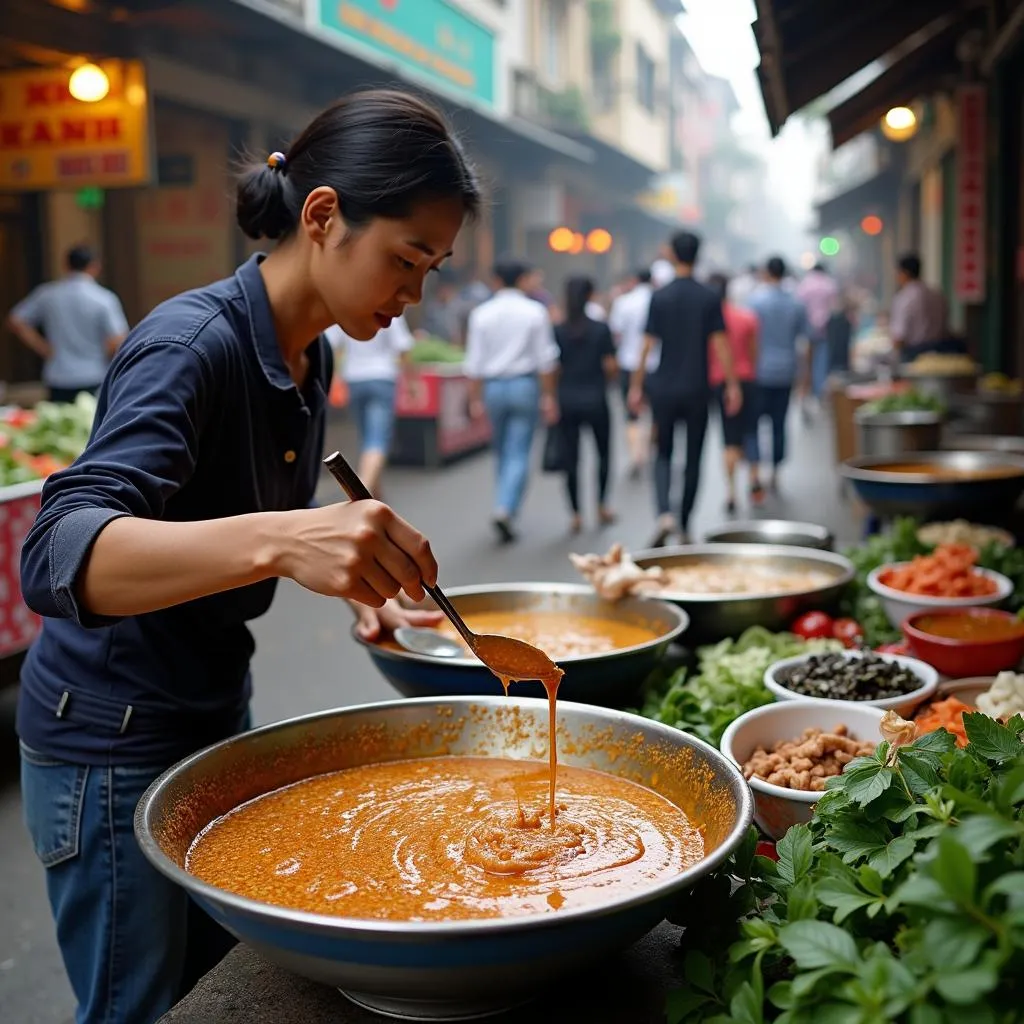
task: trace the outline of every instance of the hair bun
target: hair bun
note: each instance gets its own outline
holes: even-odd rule
[[[287,234],[294,225],[294,216],[289,207],[286,192],[288,185],[285,175],[265,162],[250,166],[239,178],[236,203],[236,216],[239,227],[249,237],[257,240],[262,238],[277,239]]]

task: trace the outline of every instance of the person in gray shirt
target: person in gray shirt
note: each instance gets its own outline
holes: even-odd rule
[[[96,393],[104,377],[111,358],[129,330],[120,301],[114,293],[97,283],[101,265],[92,250],[82,244],[69,249],[66,260],[68,272],[62,279],[38,286],[9,313],[8,327],[24,344],[44,360],[43,379],[48,386],[50,401],[71,402],[80,391]]]

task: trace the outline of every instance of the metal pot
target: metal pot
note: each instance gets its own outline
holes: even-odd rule
[[[1024,395],[1010,395],[991,392],[979,392],[971,395],[955,395],[950,406],[951,411],[955,418],[955,429],[966,433],[988,435],[1019,435],[1024,427]]]
[[[924,395],[938,399],[947,409],[951,407],[956,395],[973,394],[976,390],[979,377],[978,373],[953,375],[943,374],[918,374],[907,368],[903,368],[901,376],[912,384],[914,390]]]
[[[863,409],[854,414],[858,437],[858,451],[861,456],[897,457],[907,452],[933,451],[940,447],[943,417],[941,413],[926,411],[909,411],[886,413],[865,413]]]
[[[210,822],[250,799],[316,775],[365,764],[442,755],[535,758],[547,748],[548,702],[491,697],[404,700],[328,711],[262,727],[201,751],[168,770],[144,793],[135,814],[135,832],[143,854],[158,871],[184,888],[217,921],[271,962],[323,983],[343,988],[354,1001],[384,1015],[419,1020],[468,1020],[523,1002],[571,972],[587,969],[637,940],[664,918],[674,899],[727,860],[746,835],[753,815],[753,799],[739,769],[709,744],[669,726],[621,712],[558,701],[559,762],[641,781],[704,825],[706,857],[680,874],[592,904],[521,917],[442,922],[357,919],[299,911],[239,896],[201,881],[182,867],[192,841]]]
[[[832,551],[835,537],[827,527],[811,523],[781,520],[752,520],[732,522],[707,532],[703,543],[746,544],[772,544]]]

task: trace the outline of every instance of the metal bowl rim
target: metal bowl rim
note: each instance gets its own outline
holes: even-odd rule
[[[860,426],[886,428],[904,426],[940,426],[946,418],[946,413],[930,410],[911,410],[892,412],[865,413],[862,407],[854,413],[855,422]]]
[[[640,550],[630,555],[639,566],[644,562],[655,564],[661,558],[691,554],[697,557],[715,555],[753,556],[766,559],[774,557],[795,558],[827,564],[843,571],[826,585],[805,590],[781,593],[716,594],[695,594],[673,591],[658,591],[657,597],[666,601],[684,602],[695,605],[710,605],[731,604],[739,602],[806,598],[837,587],[844,587],[852,581],[856,573],[853,563],[843,555],[831,551],[780,544],[740,543],[706,543]]]
[[[899,456],[861,456],[845,460],[840,467],[841,474],[848,479],[869,483],[898,484],[919,484],[961,486],[1007,483],[1024,477],[1024,454],[994,450],[965,449],[928,452],[909,452],[907,461],[926,464],[945,465],[958,461],[960,456],[966,456],[980,466],[992,465],[1011,466],[1017,469],[1018,473],[1003,477],[984,478],[942,479],[928,473],[887,473],[874,467],[899,463]]]
[[[594,654],[568,656],[556,659],[558,665],[577,665],[600,660],[610,660],[645,652],[656,646],[676,641],[690,627],[690,617],[684,610],[659,596],[646,597],[635,596],[623,600],[658,605],[677,620],[671,629],[655,638],[637,645]],[[600,598],[589,584],[565,583],[522,582],[510,584],[496,583],[445,588],[444,593],[451,598],[500,593],[529,593],[574,595]],[[350,635],[374,657],[406,662],[410,661],[460,669],[487,670],[476,657],[441,658],[407,650],[388,648],[360,636],[354,623]],[[623,602],[605,602],[614,605]]]
[[[711,872],[727,859],[753,821],[754,799],[740,769],[714,746],[694,735],[650,719],[640,719],[646,727],[668,740],[705,751],[714,764],[716,758],[737,803],[736,821],[717,849],[681,873],[648,888],[605,903],[563,910],[554,915],[542,914],[441,922],[385,921],[311,913],[257,901],[215,887],[186,871],[163,852],[147,827],[148,812],[158,795],[175,777],[214,752],[252,736],[267,734],[298,724],[355,712],[383,712],[412,705],[471,705],[548,707],[546,698],[473,697],[469,698],[431,696],[370,703],[326,710],[268,724],[222,741],[196,752],[165,771],[146,789],[136,808],[133,821],[135,837],[145,857],[159,872],[182,887],[248,918],[268,918],[285,927],[302,927],[328,933],[361,932],[368,936],[421,941],[433,938],[484,936],[496,931],[505,933],[560,926],[563,922],[604,916],[643,906],[684,889],[688,883]],[[576,702],[559,702],[563,708],[580,711],[616,724],[641,716]]]
[[[805,521],[778,519],[749,519],[747,520],[737,520],[726,526],[722,526],[705,534],[704,544],[751,543],[749,542],[725,541],[712,540],[712,536],[733,533],[763,533],[765,528],[777,528],[779,533],[797,536],[803,535],[823,542],[834,540],[834,535],[830,529],[822,525]],[[773,546],[796,547],[799,545],[782,545],[777,544]]]

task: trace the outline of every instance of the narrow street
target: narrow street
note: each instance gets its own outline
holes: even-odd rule
[[[570,539],[560,478],[537,475],[533,482],[523,518],[521,542],[510,548],[495,547],[488,520],[491,499],[492,461],[484,454],[434,473],[412,470],[391,470],[385,480],[389,502],[431,538],[445,585],[521,580],[573,581],[576,577],[566,555],[571,551],[604,550],[616,539],[635,549],[646,545],[652,530],[650,481],[628,483],[618,473],[612,500],[621,517],[618,526],[602,531],[587,527],[579,537]],[[16,743],[13,733],[14,691],[0,692],[0,921],[0,1021],[16,1024],[70,1024],[73,1002],[55,944],[45,895],[43,871],[34,857],[20,818]],[[256,722],[262,723],[340,705],[387,699],[396,696],[350,636],[351,616],[346,608],[283,582],[273,611],[255,625],[257,652],[254,669]],[[795,413],[791,418],[792,458],[782,477],[782,496],[758,513],[830,524],[842,543],[856,538],[856,526],[841,498],[833,466],[831,425],[824,419],[807,428]],[[724,493],[721,478],[721,448],[716,423],[708,436],[702,485],[694,526],[696,538],[723,519]],[[342,423],[330,440],[350,453],[354,450],[350,431]],[[319,497],[328,502],[338,497],[336,484],[326,476]],[[589,462],[582,479],[590,483]]]

